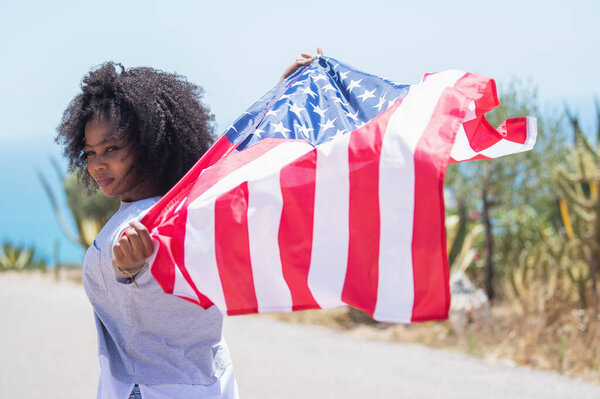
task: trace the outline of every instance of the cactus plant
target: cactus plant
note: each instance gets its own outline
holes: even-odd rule
[[[2,245],[2,252],[0,252],[0,271],[13,270],[40,269],[45,271],[47,266],[46,262],[44,260],[36,258],[34,248],[28,247],[16,246],[7,242]]]
[[[448,249],[448,256],[451,273],[460,271],[464,272],[474,261],[478,253],[476,244],[481,239],[483,232],[483,226],[479,222],[470,221],[467,212],[467,208],[462,203],[458,203],[458,214],[448,216],[446,219],[446,225]]]
[[[555,171],[556,190],[559,197],[560,213],[566,239],[571,242],[571,263],[567,270],[567,275],[576,286],[581,306],[587,306],[586,291],[587,285],[591,282],[593,305],[597,313],[599,304],[597,286],[598,262],[600,258],[600,197],[598,193],[598,185],[600,181],[600,141],[594,150],[589,140],[580,129],[577,118],[567,110],[567,114],[573,129],[574,143],[568,167],[558,167]],[[600,137],[600,109],[596,109],[599,123],[598,137]]]

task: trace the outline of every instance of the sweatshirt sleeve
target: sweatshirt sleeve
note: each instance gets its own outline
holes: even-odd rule
[[[129,223],[133,221],[137,221],[141,220],[148,210],[150,208],[147,208],[127,219],[116,229],[116,233],[113,237],[111,247],[110,249],[113,268],[115,278],[118,283],[125,284],[131,284],[134,282],[134,278],[128,277],[123,277],[118,274],[116,270],[117,268],[112,250],[114,246],[118,241],[122,235],[125,230],[129,227]],[[150,268],[150,264],[141,271],[135,275],[135,279],[137,279],[145,274]],[[149,258],[152,259],[153,257]]]

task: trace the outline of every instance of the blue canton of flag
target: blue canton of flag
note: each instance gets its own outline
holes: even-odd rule
[[[346,134],[363,125],[389,107],[397,100],[404,97],[408,92],[410,86],[396,83],[380,77],[357,71],[332,58],[321,56],[307,68],[302,68],[275,87],[259,100],[232,125],[225,133],[231,143],[238,144],[237,149],[242,150],[266,138],[304,139],[314,146],[325,142],[339,135]]]

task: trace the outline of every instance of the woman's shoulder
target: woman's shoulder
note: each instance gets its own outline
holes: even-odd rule
[[[127,227],[131,221],[140,220],[145,214],[161,197],[152,197],[132,202],[122,202],[118,210],[101,229],[97,236],[96,241],[98,247],[103,248],[107,244],[112,246],[115,237]]]

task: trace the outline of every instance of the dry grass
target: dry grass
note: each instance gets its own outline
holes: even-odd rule
[[[507,300],[493,305],[490,320],[474,323],[462,332],[456,331],[449,321],[420,323],[411,325],[397,325],[373,322],[366,314],[350,308],[299,312],[275,315],[278,319],[293,322],[324,325],[349,334],[366,338],[386,341],[416,343],[465,353],[490,360],[528,366],[544,370],[553,371],[566,376],[600,383],[600,318],[593,316],[591,311],[574,310],[571,304],[557,302],[547,306],[544,310],[525,311],[519,303]]]

